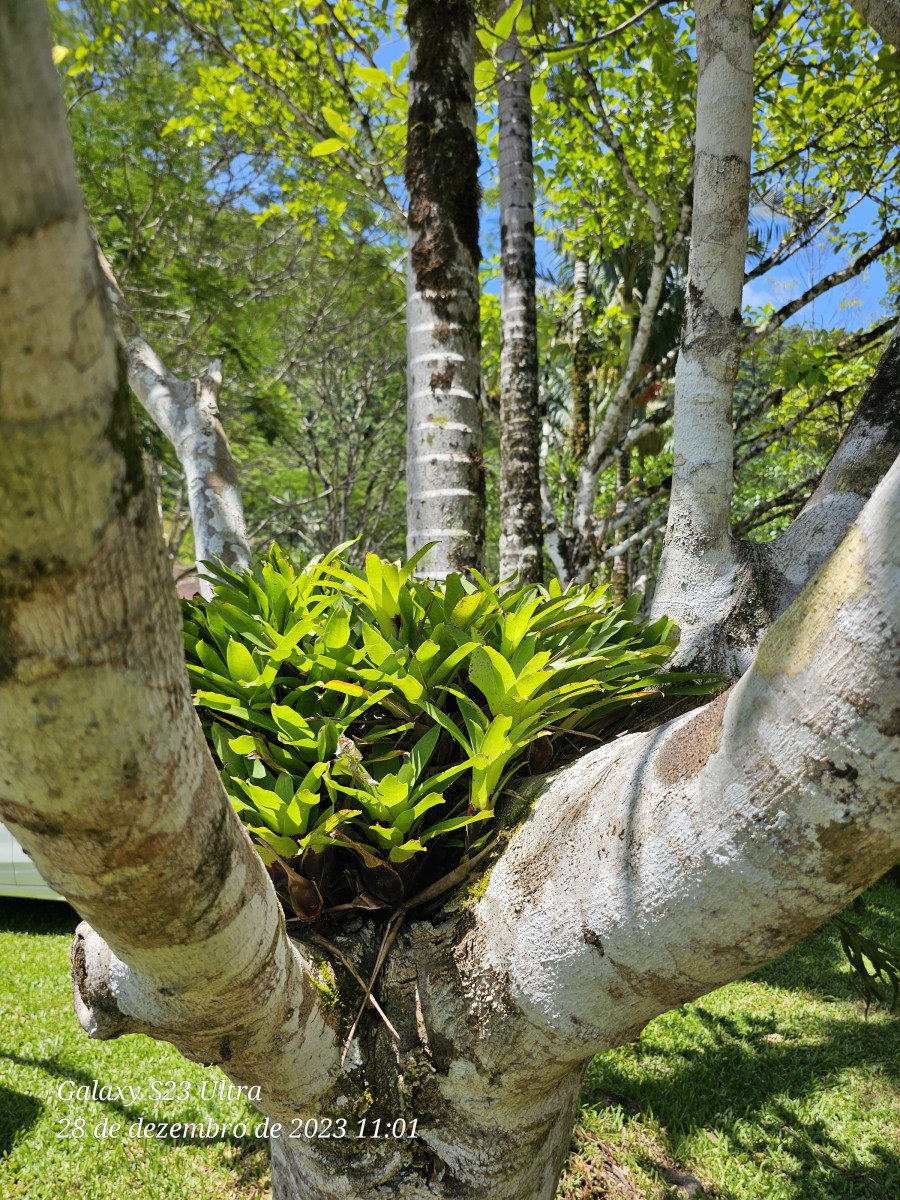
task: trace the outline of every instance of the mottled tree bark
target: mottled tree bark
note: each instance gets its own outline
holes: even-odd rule
[[[539,399],[535,272],[534,186],[531,126],[531,68],[521,49],[516,25],[499,49],[500,67],[498,76],[499,170],[501,256],[500,469],[500,578],[517,573],[523,583],[543,581],[543,541],[540,484],[541,413]],[[501,12],[509,6],[503,1]]]
[[[698,0],[696,11],[698,80],[694,202],[687,291],[680,352],[676,369],[673,486],[665,544],[653,606],[655,612],[670,614],[682,625],[682,653],[699,649],[718,610],[718,599],[731,589],[737,559],[730,532],[733,467],[732,398],[741,356],[741,302],[746,251],[753,124],[753,37],[751,0]]]
[[[195,714],[183,659],[180,613],[131,410],[128,385],[94,245],[81,202],[43,4],[21,0],[0,9],[0,444],[0,814],[46,878],[91,925],[81,925],[74,958],[76,1010],[95,1038],[139,1031],[171,1041],[190,1057],[224,1065],[234,1079],[249,1084],[256,1062],[268,1061],[274,1074],[267,1087],[289,1107],[322,1090],[335,1054],[299,1048],[323,1023],[319,995],[285,932],[281,912],[264,868],[226,798]]]
[[[730,592],[718,593],[715,632],[706,647],[707,661],[734,677],[743,674],[751,664],[761,637],[770,624],[790,606],[811,575],[817,571],[837,546],[900,453],[900,325],[891,338],[837,450],[808,501],[789,527],[774,541],[762,544],[737,543],[739,562]]]
[[[484,550],[485,490],[480,392],[478,158],[474,85],[474,6],[471,0],[410,0],[407,18],[410,43],[406,178],[409,195],[409,252],[407,309],[408,383],[407,485],[407,546],[410,556],[429,542],[437,542],[419,569],[433,579],[471,567],[482,569]]]
[[[618,453],[616,461],[616,490],[615,517],[622,517],[629,503],[626,489],[631,479],[631,466],[632,452],[630,448],[625,448]],[[621,604],[627,599],[629,576],[629,551],[614,556],[610,576],[610,593],[614,602]],[[621,415],[618,433],[620,443],[626,439],[631,419],[631,407],[629,404]],[[618,547],[627,540],[630,534],[628,522],[616,526],[613,544]]]
[[[205,375],[184,381],[170,372],[144,338],[131,313],[109,263],[98,246],[100,264],[107,282],[107,290],[126,357],[129,383],[135,395],[173,447],[185,473],[201,592],[208,599],[212,594],[212,584],[202,577],[203,563],[216,560],[238,571],[249,566],[250,552],[236,467],[218,410],[218,399],[222,383],[221,362],[214,361]]]
[[[849,0],[852,6],[865,22],[875,29],[884,42],[900,50],[900,0]]]

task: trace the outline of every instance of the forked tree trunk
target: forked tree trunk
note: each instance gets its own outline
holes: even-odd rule
[[[543,540],[540,483],[541,414],[539,401],[535,277],[534,181],[532,155],[531,68],[521,49],[516,25],[499,50],[501,65],[498,76],[499,173],[501,257],[500,466],[500,578],[517,573],[523,583],[543,581]],[[500,6],[501,14],[509,6],[505,1]]]
[[[705,0],[698,7],[698,117],[695,206],[684,330],[676,378],[673,498],[652,612],[674,615],[683,630],[674,665],[741,675],[751,666],[763,633],[795,599],[804,584],[832,552],[900,451],[900,327],[895,331],[852,420],[810,500],[789,528],[772,543],[737,542],[731,535],[732,449],[731,400],[739,356],[739,309],[745,245],[741,214],[748,207],[752,94],[748,5],[745,0],[729,0],[721,10]]]
[[[269,879],[221,788],[193,710],[180,647],[180,623],[128,403],[126,378],[78,190],[43,8],[36,0],[20,0],[0,14],[0,191],[0,813],[48,880],[91,922],[78,928],[73,958],[76,1012],[91,1037],[139,1032],[171,1042],[190,1058],[219,1065],[234,1082],[259,1088],[258,1108],[284,1128],[272,1146],[275,1200],[551,1200],[568,1141],[583,1068],[592,1055],[631,1040],[651,1018],[749,972],[808,934],[900,857],[900,462],[895,462],[837,548],[766,635],[746,676],[718,700],[650,732],[621,738],[543,780],[531,780],[519,810],[505,813],[508,843],[491,873],[428,920],[411,920],[388,959],[378,994],[400,1038],[366,1015],[342,1067],[340,1051],[361,992],[344,968],[288,937]],[[363,918],[332,938],[365,975],[383,927]],[[288,1138],[312,1118],[332,1137]],[[854,434],[858,448],[875,427],[869,422]]]
[[[419,569],[436,580],[450,572],[483,567],[485,507],[480,370],[478,163],[474,85],[474,5],[471,0],[410,0],[407,18],[409,34],[409,102],[406,173],[409,202],[409,254],[407,300],[408,395],[407,467],[407,548],[410,556],[429,542],[436,542]]]
[[[730,534],[733,475],[732,397],[741,357],[741,304],[746,252],[753,122],[753,33],[751,0],[696,0],[696,24],[698,79],[693,215],[684,321],[676,372],[673,483],[666,538],[653,607],[674,617],[682,628],[682,654],[702,656],[717,607],[714,603],[717,586],[724,593],[731,589],[738,559]],[[687,590],[687,578],[701,586]]]

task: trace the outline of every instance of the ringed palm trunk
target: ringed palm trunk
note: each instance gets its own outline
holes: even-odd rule
[[[540,453],[541,419],[539,396],[535,284],[534,182],[532,152],[531,69],[520,47],[516,25],[498,52],[502,63],[498,79],[499,167],[501,258],[500,471],[500,576],[505,577],[517,572],[522,582],[541,582],[543,575],[543,538],[540,487]],[[501,12],[509,6],[504,0]]]
[[[620,517],[628,506],[629,500],[626,490],[631,477],[631,450],[627,449],[619,452],[616,458],[616,489],[615,516]],[[630,553],[626,552],[614,557],[610,577],[612,599],[618,603],[625,603],[628,593]],[[622,307],[629,317],[626,344],[629,356],[632,348],[632,325],[633,297],[631,285],[627,283],[622,302]],[[620,413],[617,437],[618,442],[624,441],[630,427],[632,406],[629,401]],[[615,529],[614,544],[619,545],[628,539],[630,531],[627,524]]]
[[[616,460],[616,491],[615,516],[621,516],[629,503],[629,498],[625,490],[631,478],[632,451],[628,449],[620,452]],[[611,596],[616,603],[623,604],[627,598],[629,590],[629,567],[630,553],[626,552],[615,557],[611,571]],[[631,420],[631,406],[629,405],[620,417],[618,436],[621,442],[627,435]],[[615,530],[614,544],[619,545],[628,539],[630,532],[629,523]]]
[[[576,462],[581,462],[588,450],[590,443],[590,384],[589,375],[590,365],[586,307],[589,283],[589,265],[586,257],[577,257],[574,266],[573,291],[573,353],[572,362],[573,384],[573,404],[571,442],[571,453]]]
[[[419,569],[436,580],[451,572],[483,567],[484,550],[485,494],[480,383],[478,160],[474,82],[474,4],[469,0],[410,0],[407,16],[409,35],[409,98],[406,175],[409,196],[407,318],[408,384],[407,481],[407,546],[410,556],[432,541],[436,543]]]

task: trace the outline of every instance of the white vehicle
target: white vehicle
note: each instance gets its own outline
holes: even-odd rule
[[[0,824],[0,896],[14,896],[24,898],[42,898],[52,900],[63,900],[61,896],[50,888],[44,881],[22,847],[4,825]]]

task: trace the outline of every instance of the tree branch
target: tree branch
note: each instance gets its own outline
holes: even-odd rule
[[[884,234],[881,239],[846,267],[831,273],[819,280],[802,294],[786,304],[770,317],[745,331],[743,337],[745,348],[749,348],[759,343],[792,316],[824,293],[858,275],[885,253],[900,242],[900,229],[891,229]]]
[[[287,938],[277,900],[262,864],[225,795],[194,712],[184,665],[180,614],[142,457],[97,256],[80,199],[43,2],[25,0],[0,11],[0,110],[25,118],[3,122],[0,139],[0,353],[4,371],[0,410],[0,815],[54,888],[68,898],[107,946],[109,953],[82,928],[75,978],[80,1015],[95,1036],[112,1036],[136,1024],[195,1058],[218,1064],[237,1082],[265,1084],[272,1109],[293,1113],[326,1090],[337,1049],[305,965]]]
[[[140,333],[107,259],[97,244],[98,259],[107,283],[107,292],[118,326],[128,365],[128,382],[138,399],[173,446],[184,471],[190,505],[198,571],[206,561],[218,560],[230,568],[243,569],[249,566],[250,556],[241,496],[234,460],[220,419],[217,402],[222,382],[221,363],[215,359],[204,376],[184,381],[169,372]],[[201,588],[207,599],[213,593],[209,582],[201,578]]]
[[[176,0],[164,0],[165,5],[184,27],[202,46],[237,66],[248,79],[276,98],[307,133],[321,141],[326,134],[304,110],[293,101],[284,88],[257,70],[230,47],[217,32],[212,32],[194,20]],[[378,169],[371,163],[344,149],[331,156],[340,161],[349,175],[365,177],[372,192],[377,196],[399,230],[406,231],[406,214],[388,188]]]
[[[843,354],[845,362],[850,361],[896,326],[896,318],[891,316],[869,330],[853,335],[839,343],[835,348]],[[770,390],[760,403],[754,408],[741,414],[735,423],[735,432],[739,432],[766,413],[773,406],[781,402],[785,394],[785,389],[779,386]]]
[[[490,877],[465,949],[503,983],[502,998],[545,1032],[549,1073],[632,1038],[653,1016],[740,977],[800,941],[900,857],[900,764],[896,718],[900,703],[900,463],[871,499],[854,529],[787,613],[769,631],[747,676],[713,703],[646,734],[630,735],[581,759],[528,792],[539,797]]]
[[[900,2],[896,0],[850,0],[851,5],[864,21],[872,27],[886,43],[900,50]]]
[[[646,6],[614,28],[589,38],[564,42],[551,45],[541,43],[540,47],[541,53],[558,53],[566,50],[589,48],[615,36],[643,20],[645,16],[669,2],[669,0],[652,0]]]
[[[758,504],[733,525],[732,532],[735,536],[739,536],[765,523],[779,510],[791,510],[796,512],[810,495],[819,476],[815,475],[780,494]]]
[[[900,328],[899,324],[888,343],[864,395],[834,455],[813,494],[798,517],[772,546],[772,564],[785,580],[779,611],[790,602],[798,589],[840,541],[882,478],[900,454]]]
[[[754,31],[753,42],[754,51],[759,50],[771,33],[775,29],[788,6],[789,0],[777,0],[769,17],[759,29]]]

